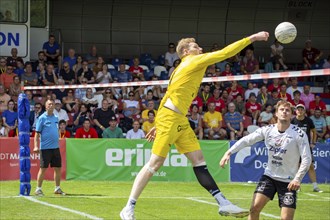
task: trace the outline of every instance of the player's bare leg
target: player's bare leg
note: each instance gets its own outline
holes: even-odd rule
[[[136,177],[131,191],[129,199],[124,209],[121,211],[120,216],[122,219],[127,220],[135,219],[134,212],[135,205],[137,200],[153,175],[163,164],[166,158],[158,156],[154,154],[152,154],[150,159],[148,163],[145,164]]]
[[[308,174],[311,181],[313,185],[313,191],[316,192],[320,192],[322,193],[323,191],[319,189],[318,185],[317,184],[316,173],[315,171],[314,164],[312,163],[309,169]]]
[[[255,193],[253,199],[250,210],[250,214],[248,218],[250,220],[259,220],[259,217],[262,210],[270,199],[266,196],[260,193]]]
[[[293,220],[294,218],[295,209],[286,207],[282,207],[281,210],[281,219],[286,220]]]
[[[37,187],[35,191],[35,195],[39,196],[43,196],[44,195],[42,191],[42,185],[44,178],[45,173],[47,169],[48,168],[40,168],[37,176]]]

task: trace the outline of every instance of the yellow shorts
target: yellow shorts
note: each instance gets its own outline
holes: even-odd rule
[[[178,152],[182,154],[195,151],[200,150],[200,146],[198,141],[194,132],[191,128],[188,119],[184,116],[164,107],[157,113],[156,124],[156,137],[154,141],[152,149],[152,153],[162,157],[166,157],[169,151],[172,144],[174,144],[178,151]]]

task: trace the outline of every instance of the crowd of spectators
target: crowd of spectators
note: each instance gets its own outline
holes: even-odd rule
[[[24,63],[23,59],[17,56],[18,52],[16,48],[12,48],[11,52],[12,56],[0,58],[0,132],[0,136],[6,136],[13,137],[17,136],[17,104],[18,96],[21,92],[21,86],[52,85],[86,85],[86,88],[28,90],[24,91],[30,103],[30,118],[31,136],[34,136],[35,125],[38,118],[44,111],[44,105],[47,99],[55,99],[55,108],[54,113],[59,119],[59,134],[61,138],[119,138],[138,139],[143,138],[154,125],[158,107],[167,87],[166,85],[108,87],[87,86],[90,84],[106,84],[116,82],[125,82],[168,79],[180,62],[173,43],[168,44],[168,51],[157,60],[153,60],[150,54],[144,54],[129,60],[115,59],[106,63],[104,58],[99,55],[96,47],[92,46],[89,53],[83,56],[76,54],[73,48],[68,49],[66,56],[60,57],[60,47],[53,35],[49,35],[49,41],[45,42],[36,61],[28,61]],[[288,78],[267,80],[235,81],[202,83],[198,94],[193,101],[187,116],[198,139],[219,139],[236,140],[247,134],[249,126],[264,126],[277,122],[273,106],[280,100],[286,100],[291,102],[293,106],[302,104],[306,107],[307,116],[311,118],[315,125],[319,142],[330,137],[330,117],[320,94],[311,93],[311,87],[306,79]],[[266,63],[256,58],[253,45],[228,60],[209,66],[205,73],[205,77],[241,75],[246,74],[257,74],[263,71],[269,72],[285,70],[289,69],[284,54],[284,47],[276,40],[270,47],[270,56]],[[330,68],[330,57],[324,60],[322,52],[312,46],[308,39],[302,52],[302,66],[306,69]],[[215,43],[211,51],[221,49]],[[156,66],[161,66],[160,72],[156,71]],[[300,82],[305,84],[299,87]]]

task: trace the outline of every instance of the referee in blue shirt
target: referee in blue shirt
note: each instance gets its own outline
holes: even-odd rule
[[[42,196],[44,195],[41,188],[45,173],[49,165],[54,168],[55,188],[54,194],[66,195],[60,188],[61,170],[61,157],[59,147],[59,142],[58,117],[53,114],[54,108],[54,100],[47,100],[45,104],[46,110],[38,119],[36,123],[36,132],[34,140],[34,147],[33,151],[40,154],[40,168],[38,173],[37,182],[37,187],[34,195]],[[40,148],[39,145],[39,139],[40,141]]]

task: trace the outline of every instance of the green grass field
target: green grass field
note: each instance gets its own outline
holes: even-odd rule
[[[25,197],[21,197],[17,196],[19,191],[19,181],[2,181],[0,184],[0,219],[119,219],[119,212],[126,203],[132,184],[131,182],[89,181],[65,181],[61,183],[62,189],[69,195],[63,196],[57,196],[53,194],[54,186],[53,182],[45,181],[43,187],[44,197],[37,197],[33,196]],[[228,220],[236,218],[218,216],[218,207],[213,198],[196,182],[191,183],[177,182],[150,182],[137,204],[136,209],[136,216],[137,220],[148,219],[224,219]],[[330,219],[330,185],[321,184],[320,187],[325,192],[321,193],[315,193],[311,192],[311,185],[304,184],[301,191],[298,195],[298,207],[296,211],[295,219],[300,220],[308,219],[313,220],[319,219],[323,220]],[[219,186],[226,196],[234,203],[244,208],[248,208],[250,204],[255,184],[234,183],[220,183]],[[279,213],[278,202],[277,198],[266,206],[260,219],[279,219]],[[36,182],[32,181],[32,195],[35,189]]]

